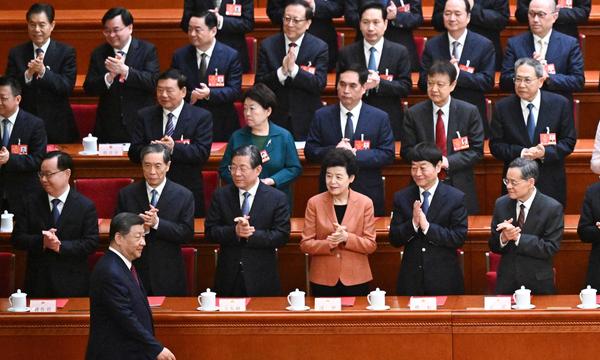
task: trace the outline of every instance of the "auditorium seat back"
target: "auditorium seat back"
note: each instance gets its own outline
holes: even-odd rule
[[[336,32],[337,38],[337,46],[338,50],[339,50],[345,46],[345,34],[342,32]]]
[[[0,297],[5,298],[9,297],[15,290],[16,258],[14,253],[6,252],[0,252]]]
[[[88,266],[90,273],[92,272],[95,266],[102,256],[104,256],[105,252],[103,251],[96,251],[88,256]]]
[[[258,53],[257,46],[257,40],[255,37],[251,36],[246,36],[245,39],[248,53],[249,63],[249,73],[254,74],[256,73],[257,65],[257,51]]]
[[[415,44],[418,57],[419,61],[421,61],[423,52],[427,41],[427,37],[419,36],[413,36],[413,40]]]
[[[88,179],[78,179],[74,180],[75,189],[90,199],[95,203],[98,216],[98,218],[112,218],[116,209],[119,190],[135,181],[131,178],[90,178]]]
[[[188,296],[197,296],[197,282],[198,266],[197,249],[192,247],[182,247],[181,250],[185,265],[185,269],[187,281]]]
[[[219,185],[219,177],[217,171],[202,171],[203,184],[204,194],[205,208],[208,212],[211,202],[213,193]]]
[[[96,116],[97,104],[70,104],[73,111],[76,124],[79,134],[81,140],[89,134],[93,132],[95,125],[96,120]]]
[[[247,122],[244,115],[243,107],[243,103],[239,101],[235,101],[237,102],[234,102],[234,107],[236,111],[238,118],[239,124],[241,128],[245,127],[247,124]]]

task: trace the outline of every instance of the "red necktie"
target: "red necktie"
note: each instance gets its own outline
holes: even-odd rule
[[[135,265],[134,267],[132,263],[131,270],[131,272],[135,280],[139,287],[140,283],[139,278],[136,270]]]
[[[436,145],[440,150],[445,158],[447,155],[446,135],[444,123],[442,117],[443,113],[440,108],[437,113],[436,130],[436,134],[435,139]],[[446,172],[444,168],[439,174],[440,181],[446,179]]]

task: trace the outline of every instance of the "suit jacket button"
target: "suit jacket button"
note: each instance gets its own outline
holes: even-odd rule
[[[426,252],[426,248],[422,248],[422,252]]]
[[[341,258],[340,254],[336,254],[337,259],[338,258]]]

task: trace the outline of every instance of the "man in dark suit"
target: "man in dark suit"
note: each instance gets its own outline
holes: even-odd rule
[[[24,203],[15,217],[16,225],[10,240],[16,249],[27,251],[27,263],[25,289],[30,297],[87,297],[89,293],[89,280],[88,257],[98,246],[99,241],[98,228],[98,219],[95,206],[93,202],[73,189],[69,185],[73,162],[68,154],[56,150],[45,155],[39,173],[39,177],[43,190],[32,194],[24,199]]]
[[[456,85],[456,79],[457,73],[455,68],[449,61],[435,61],[428,71],[427,90],[429,99],[414,105],[406,112],[405,117],[401,145],[401,157],[410,162],[410,155],[414,146],[422,142],[434,142],[442,153],[442,168],[445,172],[444,183],[455,187],[465,193],[466,206],[469,214],[477,214],[479,209],[473,169],[477,162],[483,158],[483,146],[484,134],[479,114],[476,107],[466,102],[453,98],[450,94]]]
[[[592,243],[592,249],[589,256],[588,270],[585,284],[597,289],[600,285],[600,199],[600,183],[596,183],[587,188],[582,207],[577,232],[582,242],[588,243]]]
[[[537,162],[517,157],[511,163],[503,181],[508,189],[508,194],[501,197],[496,200],[491,226],[491,236],[488,241],[490,249],[494,252],[502,255],[498,269],[496,289],[496,294],[511,294],[522,286],[532,290],[533,294],[553,294],[555,290],[554,283],[553,256],[558,252],[563,235],[564,223],[563,207],[555,200],[545,195],[535,187],[539,175]]]
[[[427,71],[434,60],[449,60],[458,70],[457,84],[451,95],[456,99],[465,101],[477,106],[485,133],[489,135],[489,126],[487,122],[486,111],[485,93],[493,89],[495,76],[495,53],[493,43],[486,38],[472,31],[467,30],[467,26],[470,20],[470,6],[468,0],[448,0],[445,5],[443,19],[447,32],[439,35],[427,41],[423,55],[419,83],[420,90],[426,91],[428,78]]]
[[[152,315],[143,286],[138,277],[137,272],[132,262],[141,256],[142,250],[146,244],[144,222],[138,215],[131,213],[120,213],[113,218],[110,225],[110,245],[108,250],[95,266],[91,279],[90,304],[90,330],[86,356],[86,360],[103,359],[142,359],[175,360],[175,355],[155,339]]]
[[[253,30],[254,26],[254,0],[184,0],[184,8],[180,26],[187,33],[189,33],[188,25],[192,14],[200,14],[206,11],[214,13],[217,19],[217,40],[238,51],[243,71],[245,73],[249,72],[250,65],[245,35]]]
[[[388,113],[395,140],[400,140],[401,126],[403,117],[402,104],[402,99],[407,97],[412,87],[412,82],[410,72],[410,64],[408,52],[404,46],[384,38],[384,33],[388,23],[386,16],[385,8],[380,3],[370,3],[360,9],[360,29],[363,36],[363,41],[353,43],[341,50],[338,67],[338,76],[340,69],[348,68],[351,64],[359,64],[369,70],[368,80],[365,85],[366,91],[364,98],[364,102]]]
[[[217,19],[214,13],[208,12],[197,14],[191,14],[189,23],[188,34],[191,44],[179,49],[174,53],[171,66],[181,71],[187,79],[187,86],[186,99],[190,104],[204,108],[213,115],[213,141],[222,142],[227,142],[234,131],[239,128],[239,119],[233,103],[241,97],[242,73],[238,51],[214,39],[217,32]]]
[[[24,196],[40,189],[40,184],[36,175],[42,158],[46,151],[47,143],[43,120],[19,108],[19,104],[21,100],[21,90],[17,81],[9,77],[0,76],[0,126],[1,141],[0,156],[0,186],[1,192],[0,211],[9,210],[16,210],[21,203]]]
[[[576,141],[576,134],[574,129],[572,113],[570,105],[564,97],[540,89],[544,81],[543,72],[543,67],[536,59],[524,58],[516,61],[515,94],[501,100],[496,105],[491,126],[490,149],[493,156],[504,162],[504,175],[507,171],[509,163],[514,159],[520,157],[538,161],[540,176],[536,183],[536,187],[545,194],[559,201],[564,206],[566,202],[566,192],[565,159],[574,149]]]
[[[386,18],[388,21],[388,25],[384,35],[385,39],[402,45],[407,48],[410,59],[411,71],[419,71],[420,67],[420,60],[417,51],[416,45],[413,38],[413,30],[419,27],[423,22],[423,17],[421,4],[421,0],[385,0],[380,2],[385,4]],[[359,26],[360,18],[360,9],[367,4],[373,2],[373,0],[346,0],[345,11],[344,17],[346,25],[356,28],[356,41],[361,42],[364,38]]]
[[[309,33],[324,41],[327,45],[329,50],[329,70],[333,70],[336,64],[338,51],[337,33],[332,19],[340,17],[344,14],[344,0],[305,0],[312,10],[313,16],[311,24],[308,30]],[[283,22],[284,8],[287,0],[267,0],[267,14],[269,18],[274,25],[282,26]]]
[[[88,70],[84,84],[85,93],[90,96],[100,96],[99,100],[94,133],[102,143],[129,142],[137,110],[154,103],[153,94],[159,72],[159,64],[155,46],[148,42],[132,37],[133,25],[133,17],[127,9],[119,7],[109,9],[102,18],[103,32],[106,39],[106,43],[96,48],[92,53]]]
[[[205,213],[202,170],[210,154],[212,126],[212,118],[210,112],[190,105],[183,100],[186,94],[186,77],[175,69],[170,69],[159,76],[157,87],[157,98],[159,105],[151,106],[140,110],[132,135],[132,140],[128,155],[130,160],[137,163],[141,162],[140,153],[143,147],[151,143],[160,143],[167,147],[173,159],[170,170],[167,175],[169,179],[189,189],[194,195],[195,217],[203,217]]]
[[[404,246],[404,251],[398,279],[397,290],[398,295],[455,295],[464,293],[464,282],[456,251],[463,246],[467,236],[467,211],[464,205],[464,193],[438,180],[438,174],[442,168],[442,152],[432,143],[420,143],[413,148],[409,157],[411,161],[411,175],[414,183],[394,194],[394,211],[390,226],[389,240],[392,245],[397,247]]]
[[[509,0],[468,0],[470,11],[470,20],[468,25],[468,29],[487,38],[494,44],[495,58],[495,69],[500,70],[502,63],[502,55],[503,53],[500,40],[500,33],[507,26],[510,15],[509,8]],[[446,31],[444,16],[446,0],[435,0],[432,18],[432,24],[437,31],[444,32]]]
[[[144,222],[148,244],[141,257],[135,263],[144,287],[150,295],[167,296],[187,296],[186,279],[184,263],[181,251],[181,245],[192,241],[194,232],[194,199],[192,193],[184,187],[166,178],[171,162],[171,155],[169,151],[163,144],[155,143],[145,147],[139,152],[145,181],[139,181],[120,190],[118,199],[117,214],[123,212],[131,212],[140,214]]]
[[[279,296],[281,291],[277,266],[276,249],[285,246],[288,240],[290,231],[290,211],[285,193],[262,183],[259,178],[262,167],[262,160],[258,148],[253,145],[246,145],[234,150],[230,167],[233,183],[215,191],[205,222],[205,233],[208,241],[219,244],[220,248],[215,279],[215,286],[218,295],[239,297],[252,296]]]
[[[304,0],[292,0],[285,6],[283,18],[283,33],[272,35],[261,42],[258,61],[258,69],[254,83],[263,83],[277,94],[277,106],[270,117],[272,121],[290,131],[296,140],[306,140],[310,123],[316,110],[321,107],[321,92],[326,87],[328,62],[328,49],[326,43],[314,36],[306,32],[312,21],[312,10]]]
[[[583,57],[577,39],[551,29],[557,17],[556,5],[554,0],[533,0],[529,7],[529,12],[535,16],[529,16],[529,23],[530,31],[510,38],[507,45],[501,73],[500,84],[501,89],[505,91],[513,91],[514,87],[513,79],[515,75],[515,61],[520,58],[531,57],[539,61],[544,65],[543,81],[543,89],[562,95],[572,102],[572,93],[583,90],[585,80]]]
[[[553,28],[558,31],[576,38],[579,36],[578,25],[587,23],[591,10],[592,0],[557,0],[557,6],[558,16]],[[529,7],[531,0],[518,0],[515,12],[515,16],[518,21],[525,24],[528,23],[529,15]]]
[[[393,137],[387,114],[376,108],[364,103],[361,99],[366,90],[365,86],[368,76],[367,70],[359,65],[355,64],[341,70],[338,79],[337,88],[339,104],[331,105],[318,110],[315,115],[309,134],[304,151],[306,158],[312,162],[321,162],[329,150],[338,147],[350,149],[355,154],[359,170],[355,180],[352,184],[352,189],[370,197],[374,204],[375,216],[383,216],[385,212],[384,205],[384,190],[382,176],[382,167],[393,163],[395,150]],[[321,174],[320,190],[325,192],[324,174]]]
[[[74,48],[68,45],[51,39],[51,34],[55,24],[54,19],[54,9],[51,4],[34,3],[27,12],[28,33],[31,41],[22,44],[10,50],[7,64],[6,75],[16,78],[22,87],[22,97],[21,108],[43,119],[49,143],[74,143],[78,136],[73,113],[69,102],[69,98],[75,85],[76,75],[76,57]]]

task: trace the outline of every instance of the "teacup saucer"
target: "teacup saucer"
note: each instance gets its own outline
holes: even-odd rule
[[[595,309],[600,308],[600,304],[595,304],[595,305],[591,307],[585,306],[583,304],[579,304],[578,303],[577,308],[582,309]]]
[[[81,155],[88,156],[93,155],[97,155],[100,153],[97,151],[93,151],[89,152],[85,151],[80,151],[79,154]]]
[[[201,311],[207,311],[205,312],[214,311],[218,311],[220,307],[216,306],[212,308],[197,307],[196,310]]]
[[[390,308],[390,306],[388,305],[383,306],[385,307],[374,307],[370,305],[365,308],[372,311],[380,311],[389,310]]]
[[[519,306],[515,304],[516,305],[512,305],[512,309],[521,310],[525,310],[534,309],[536,306],[534,304],[530,304],[526,306]]]
[[[26,307],[22,309],[18,309],[18,310],[12,307],[9,307],[7,310],[10,312],[28,312],[30,311],[30,307]]]
[[[305,311],[310,310],[310,308],[309,306],[305,306],[301,308],[295,308],[291,306],[286,307],[286,310],[293,311]]]

